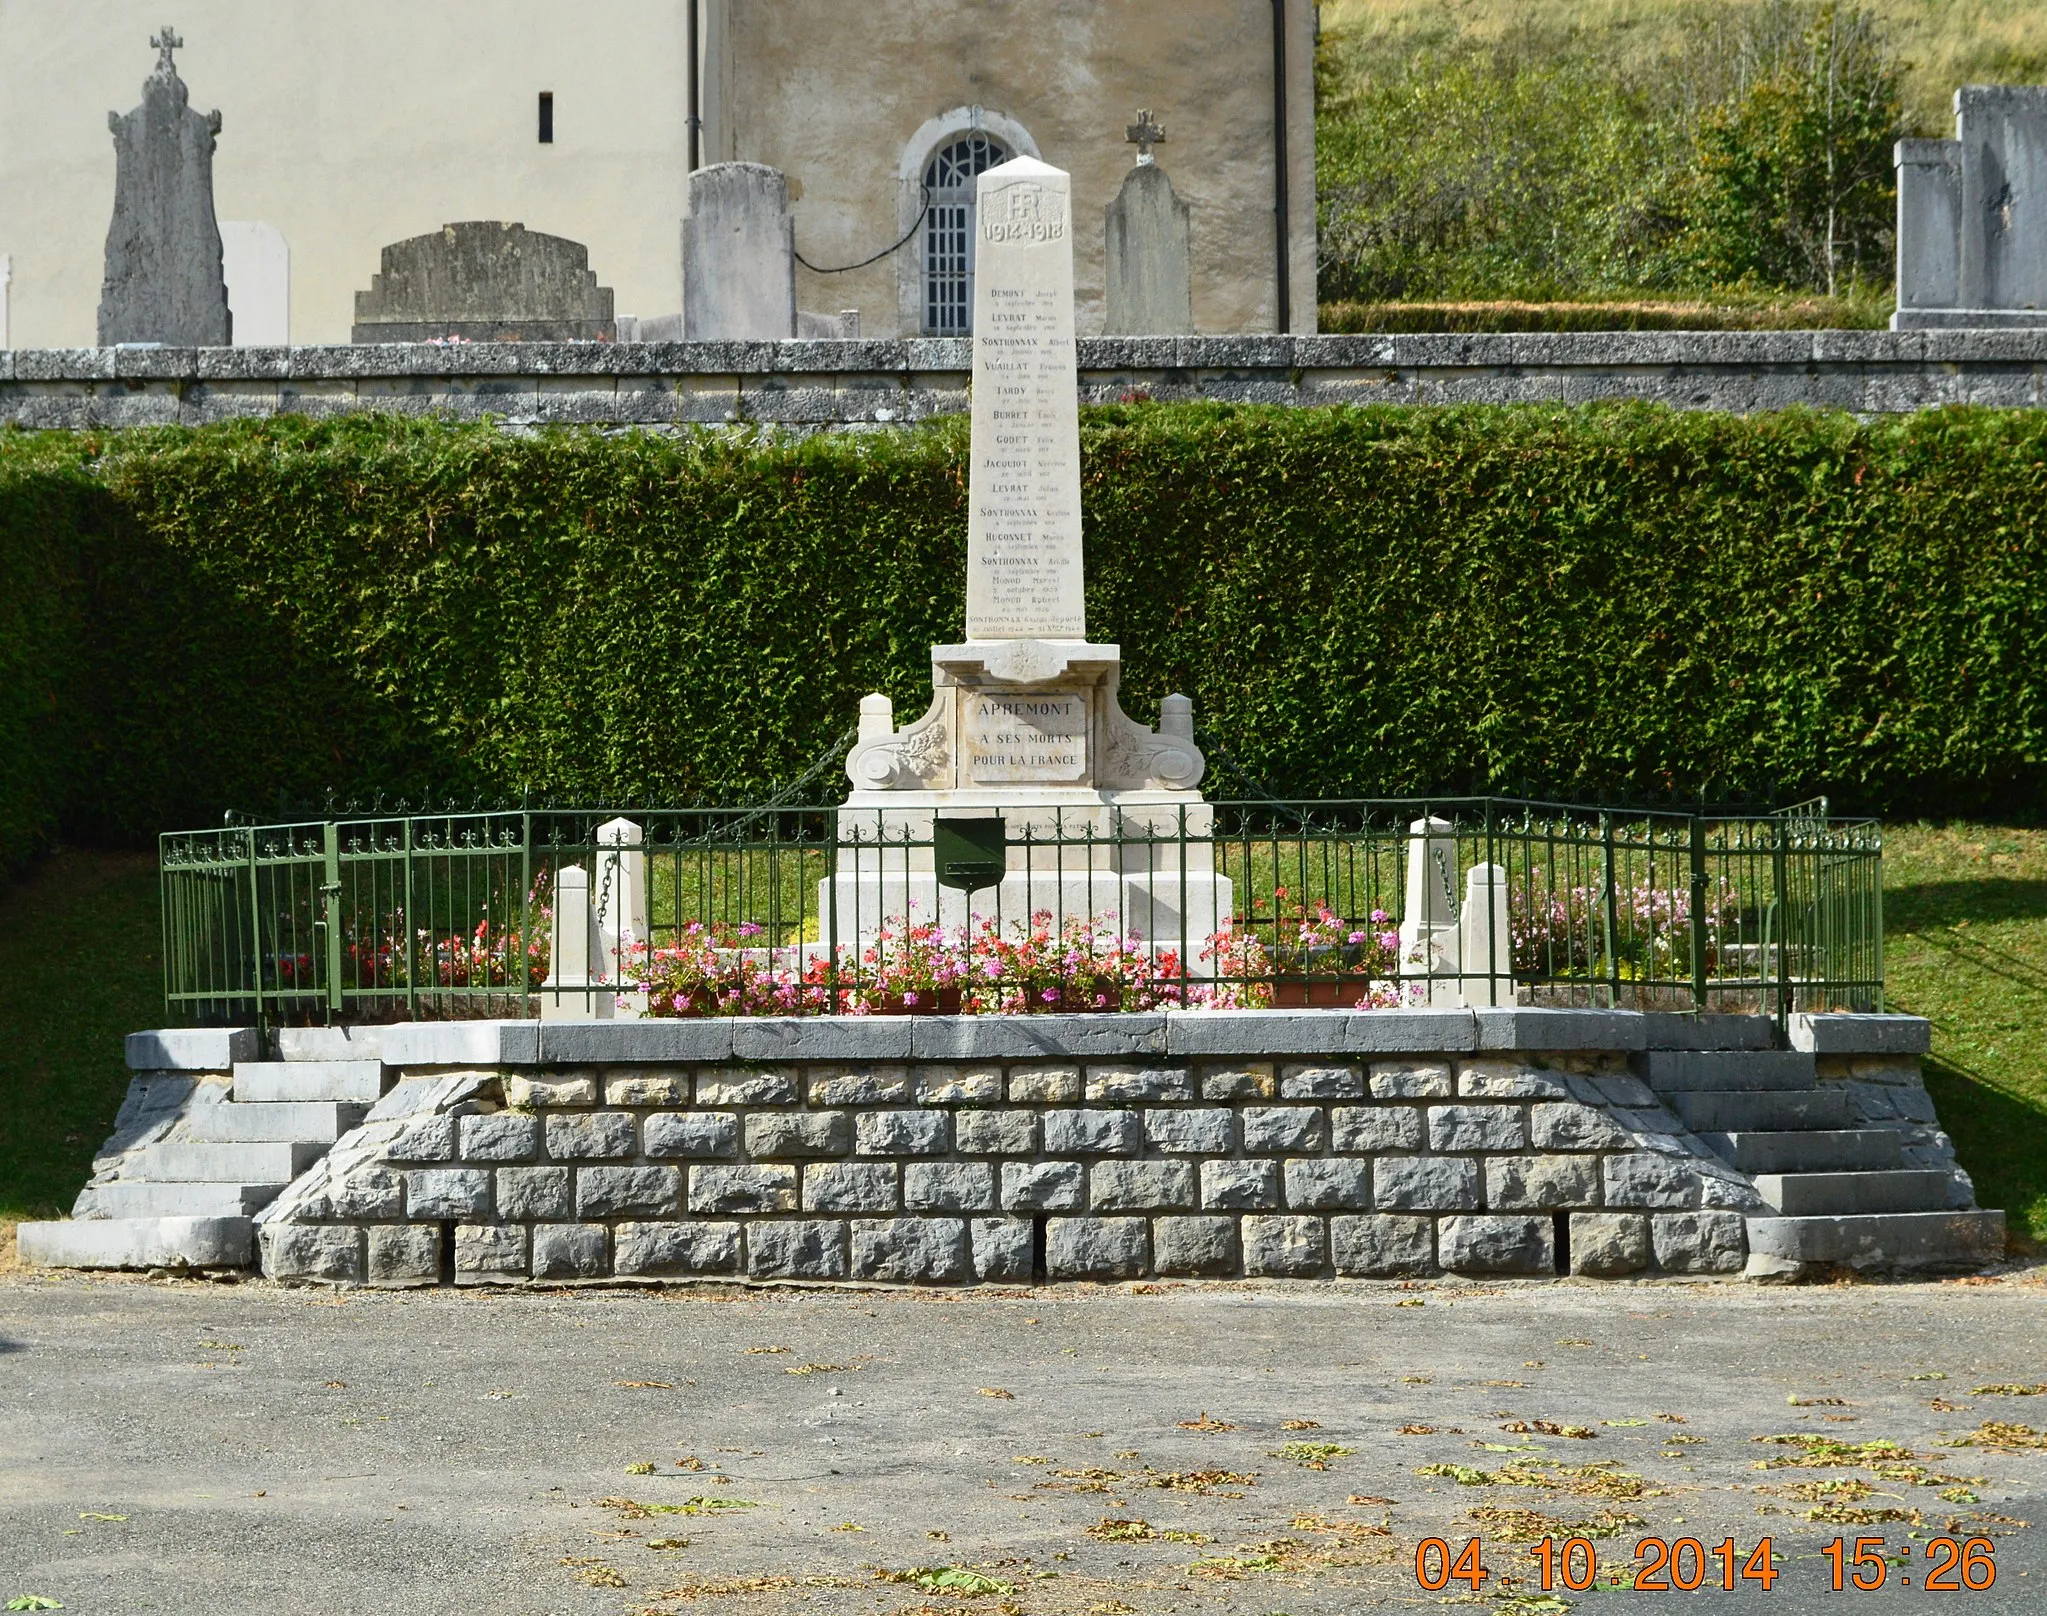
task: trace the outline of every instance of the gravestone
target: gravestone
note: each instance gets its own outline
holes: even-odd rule
[[[456,337],[471,341],[613,341],[616,335],[612,289],[599,286],[585,246],[571,239],[530,231],[521,222],[473,221],[444,225],[440,230],[383,247],[380,268],[368,290],[356,292],[353,343],[417,342]]]
[[[1985,328],[2047,325],[2047,87],[1965,86],[1956,93],[1956,139],[1899,141],[1896,151],[1898,185],[1897,306],[1892,329]]]
[[[143,85],[141,105],[126,115],[108,113],[116,151],[115,204],[106,243],[104,284],[98,314],[98,341],[103,347],[128,342],[218,347],[231,341],[231,321],[224,277],[222,242],[214,210],[212,165],[222,118],[218,110],[203,115],[190,107],[188,92],[174,65],[173,54],[184,42],[167,26],[149,41],[159,52],[158,64]]]
[[[932,647],[933,702],[922,718],[898,731],[887,696],[865,697],[847,771],[854,788],[840,817],[842,843],[837,874],[821,884],[822,913],[838,918],[843,941],[899,914],[958,926],[988,914],[1116,917],[1118,926],[1146,938],[1202,944],[1229,916],[1231,883],[1213,872],[1210,812],[1196,789],[1207,765],[1193,738],[1192,702],[1166,696],[1157,732],[1133,721],[1119,705],[1120,647],[1087,639],[1080,485],[1070,181],[1064,171],[1021,157],[979,176],[965,642]],[[940,816],[1001,821],[1007,870],[993,887],[942,891],[930,843]],[[1068,838],[1064,848],[1020,846],[1026,832]],[[1091,832],[1105,841],[1093,851],[1071,843]]]
[[[220,225],[223,247],[223,266],[235,346],[288,346],[290,341],[290,252],[285,238],[275,226],[262,221],[223,221]]]
[[[688,177],[688,212],[682,224],[684,338],[688,340],[788,340],[797,336],[793,233],[787,180],[779,170],[757,163],[725,163],[698,169]]]
[[[1139,145],[1139,156],[1114,201],[1105,210],[1106,284],[1106,335],[1190,334],[1194,329],[1192,305],[1191,208],[1177,196],[1168,176],[1152,156],[1152,147],[1167,138],[1146,109],[1128,131],[1128,140]]]

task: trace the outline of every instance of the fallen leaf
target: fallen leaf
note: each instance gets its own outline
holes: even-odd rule
[[[1649,1422],[1639,1418],[1627,1418],[1623,1419],[1608,1419],[1601,1422],[1605,1426],[1617,1428],[1646,1426]]]
[[[106,1522],[124,1522],[130,1519],[129,1515],[120,1513],[80,1512],[78,1519]]]
[[[628,1475],[638,1476],[655,1474],[656,1466],[650,1462],[639,1462],[627,1466],[624,1473]]]
[[[329,1380],[322,1383],[323,1389],[346,1389],[346,1383],[338,1380]]]
[[[791,1353],[793,1349],[787,1346],[754,1346],[743,1349],[746,1355],[779,1355]]]
[[[1596,1438],[1596,1433],[1587,1427],[1561,1424],[1545,1420],[1515,1420],[1502,1425],[1501,1429],[1510,1434],[1536,1434],[1581,1440],[1591,1440]]]
[[[656,1381],[617,1381],[613,1384],[620,1389],[674,1389],[672,1383]]]
[[[835,1533],[864,1533],[868,1529],[853,1522],[843,1522],[829,1529]]]
[[[949,1533],[941,1530],[929,1530],[926,1537],[940,1542],[950,1541]]]
[[[1907,1382],[1926,1381],[1945,1381],[1948,1377],[1945,1372],[1934,1372],[1918,1374],[1907,1377]]]
[[[1426,1306],[1425,1299],[1417,1298],[1398,1299],[1393,1305],[1398,1308],[1421,1308]]]
[[[1941,1412],[1962,1412],[1971,1411],[1974,1406],[1959,1403],[1936,1397],[1930,1401],[1929,1407],[1932,1411]]]
[[[989,1577],[964,1567],[945,1566],[894,1571],[877,1568],[874,1574],[877,1580],[914,1585],[928,1592],[953,1594],[964,1597],[991,1595],[1007,1596],[1016,1592],[1016,1585]]]
[[[1437,1428],[1431,1425],[1423,1424],[1407,1424],[1398,1428],[1396,1434],[1411,1436],[1423,1436],[1437,1434]]]
[[[680,1538],[663,1538],[648,1541],[646,1545],[648,1549],[661,1551],[682,1549],[689,1547],[689,1540]]]
[[[572,1568],[575,1580],[594,1587],[619,1588],[628,1586],[627,1580],[614,1568],[600,1560],[586,1557],[563,1557],[558,1563]]]
[[[1288,1419],[1281,1422],[1280,1429],[1289,1431],[1320,1429],[1320,1422],[1306,1419]]]
[[[1673,1413],[1658,1413],[1655,1418],[1664,1423],[1683,1424],[1688,1423],[1688,1417]]]
[[[1433,1376],[1405,1376],[1401,1378],[1403,1384],[1422,1385],[1432,1384]]]
[[[34,1611],[59,1610],[67,1608],[57,1600],[34,1594],[24,1594],[11,1599],[3,1608],[8,1611]]]
[[[1988,1395],[2026,1397],[2047,1394],[2047,1384],[2022,1384],[2002,1383],[1974,1387],[1969,1395],[1979,1396]]]
[[[1086,1529],[1086,1535],[1097,1540],[1118,1542],[1151,1540],[1158,1536],[1149,1522],[1139,1519],[1125,1519],[1105,1518]]]
[[[1346,1504],[1352,1506],[1389,1506],[1398,1503],[1394,1499],[1372,1495],[1351,1494],[1346,1497]]]
[[[1837,1397],[1802,1398],[1795,1394],[1789,1394],[1786,1400],[1788,1405],[1795,1407],[1842,1407],[1849,1406],[1844,1399]]]
[[[1229,1422],[1212,1419],[1206,1410],[1202,1410],[1197,1419],[1178,1421],[1179,1428],[1206,1433],[1235,1431],[1240,1427]],[[1314,1422],[1283,1422],[1282,1429],[1296,1429],[1311,1428]]]
[[[1014,1393],[1006,1389],[995,1387],[981,1387],[977,1389],[981,1396],[1003,1400],[1014,1400]]]
[[[854,1364],[840,1364],[824,1362],[810,1362],[784,1369],[783,1373],[794,1376],[806,1376],[823,1373],[856,1372],[861,1366]]]

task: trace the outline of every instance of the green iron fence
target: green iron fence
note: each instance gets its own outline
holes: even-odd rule
[[[1077,1010],[1122,1008],[1518,1004],[1788,1013],[1804,1009],[1882,1008],[1881,830],[1874,822],[1830,818],[1824,801],[1769,813],[1610,810],[1496,798],[1014,807],[960,819],[916,809],[801,808],[375,814],[166,834],[160,846],[168,1011],[177,1022],[313,1023],[483,1016]]]

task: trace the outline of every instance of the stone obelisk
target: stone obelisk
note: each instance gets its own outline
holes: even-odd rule
[[[1086,638],[1078,434],[1078,393],[1068,175],[1025,157],[987,172],[979,187],[966,625],[968,642],[1021,638],[1083,642]]]
[[[819,913],[841,943],[865,943],[884,922],[903,915],[963,926],[988,917],[1085,916],[1160,943],[1197,950],[1230,914],[1231,883],[1213,870],[1211,812],[1196,789],[1205,769],[1186,696],[1165,696],[1157,732],[1128,718],[1119,703],[1120,647],[1086,637],[1070,182],[1067,173],[1025,157],[989,170],[978,179],[966,640],[932,648],[933,703],[921,719],[897,731],[888,696],[866,696],[847,772],[855,788],[840,815],[838,871],[820,884]]]
[[[1192,801],[1206,764],[1192,739],[1191,703],[1179,695],[1165,698],[1157,733],[1128,719],[1117,702],[1120,650],[1086,638],[1070,177],[1036,159],[1018,158],[985,172],[978,181],[966,641],[932,648],[934,702],[923,718],[897,732],[888,698],[872,695],[862,702],[860,738],[847,764],[855,806],[1004,808],[1015,803],[1059,805]]]

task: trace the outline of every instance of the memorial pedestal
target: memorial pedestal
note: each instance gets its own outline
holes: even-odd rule
[[[859,738],[846,766],[854,788],[840,816],[836,873],[820,884],[820,918],[826,931],[865,947],[891,921],[937,922],[950,930],[997,919],[1005,931],[1041,913],[1102,923],[1161,946],[1188,946],[1188,966],[1231,915],[1231,882],[1214,871],[1213,813],[1196,788],[1207,766],[1192,737],[1192,703],[1182,695],[1165,698],[1157,732],[1129,719],[1118,702],[1119,647],[1078,641],[1001,640],[933,648],[933,703],[920,719],[898,731],[886,696],[863,699]]]

